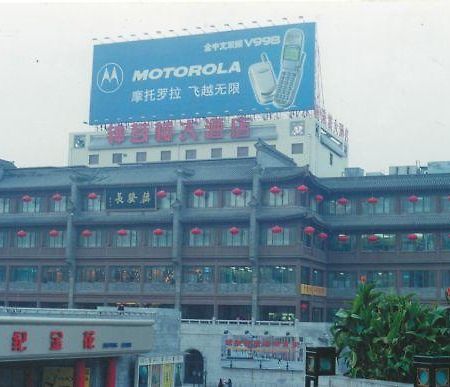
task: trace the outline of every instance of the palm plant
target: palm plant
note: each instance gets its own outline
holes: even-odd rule
[[[337,350],[348,366],[348,375],[354,377],[405,382],[412,382],[412,357],[417,354],[428,355],[450,355],[450,312],[449,307],[439,307],[420,304],[412,295],[404,296],[386,294],[375,290],[375,284],[359,284],[358,292],[349,309],[340,309],[336,314],[336,319],[332,329],[332,333]]]

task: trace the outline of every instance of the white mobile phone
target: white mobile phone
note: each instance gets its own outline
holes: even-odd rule
[[[285,34],[283,44],[280,71],[273,100],[273,104],[279,108],[285,108],[290,106],[294,101],[299,87],[303,72],[303,66],[306,55],[303,50],[304,44],[304,34],[302,30],[298,29],[289,29]]]
[[[251,65],[248,70],[250,82],[256,99],[258,103],[262,105],[270,103],[273,101],[273,96],[275,89],[276,85],[276,81],[272,65],[268,58],[267,53],[261,53],[261,62],[258,62]]]

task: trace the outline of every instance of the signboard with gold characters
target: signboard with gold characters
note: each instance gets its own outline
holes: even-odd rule
[[[134,187],[128,188],[112,188],[106,190],[106,208],[115,210],[120,209],[155,209],[155,188],[143,187]]]

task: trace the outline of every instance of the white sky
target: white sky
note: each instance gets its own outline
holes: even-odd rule
[[[447,116],[450,112],[450,1],[407,1],[261,2],[189,2],[89,3],[0,4],[0,158],[15,161],[17,166],[66,165],[69,132],[89,129],[83,122],[88,120],[93,38],[110,37],[119,42],[118,34],[133,41],[132,33],[144,39],[144,32],[155,35],[155,31],[181,30],[187,28],[194,32],[197,25],[207,31],[212,23],[221,29],[226,22],[237,28],[240,21],[251,28],[253,19],[265,26],[267,18],[282,24],[284,17],[295,23],[301,15],[307,21],[317,21],[325,107],[350,129],[350,165],[362,167],[370,171],[387,171],[388,165],[403,165],[450,159],[450,124]]]

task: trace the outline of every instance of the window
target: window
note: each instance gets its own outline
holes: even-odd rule
[[[201,247],[212,246],[212,229],[208,228],[202,228],[200,234],[192,234],[189,229],[188,232],[188,246],[193,247]]]
[[[41,272],[42,283],[57,283],[68,282],[68,271],[66,267],[52,266],[43,266]]]
[[[339,204],[338,201],[339,199],[335,200],[330,200],[327,202],[328,212],[329,215],[348,215],[352,213],[352,203],[350,199],[346,204]]]
[[[25,267],[27,266],[12,266],[10,269],[10,281],[13,282],[22,282],[35,283],[37,282],[37,278],[38,268],[35,266]]]
[[[151,234],[150,232],[149,241],[149,245],[152,247],[171,247],[172,245],[172,230],[170,229],[164,229],[163,234],[161,235],[154,235],[152,230]]]
[[[139,266],[112,266],[110,269],[110,281],[113,283],[139,283],[141,278],[141,270]]]
[[[450,195],[446,195],[441,197],[441,203],[442,211],[445,212],[450,212]],[[1,201],[0,203],[0,213],[1,211]]]
[[[187,283],[214,283],[214,271],[212,267],[206,266],[183,266],[182,282]]]
[[[197,151],[194,149],[190,149],[192,150],[186,150],[185,156],[186,154],[186,160],[193,160],[197,158]]]
[[[83,266],[77,268],[76,281],[79,282],[88,282],[92,283],[97,282],[105,282],[105,268],[103,267]]]
[[[237,147],[237,157],[248,157],[249,153],[249,148],[247,147]]]
[[[402,198],[401,202],[402,204],[402,213],[425,213],[435,211],[433,203],[431,196],[417,196],[417,202],[410,202],[407,197]]]
[[[49,232],[46,232],[45,242],[45,246],[51,248],[64,248],[66,245],[66,233],[65,231],[57,230],[59,231],[58,235],[54,236],[49,235]]]
[[[336,314],[339,310],[339,308],[335,308],[331,307],[326,309],[326,322],[334,322],[336,318]]]
[[[244,246],[248,246],[249,234],[249,229],[246,227],[243,228],[239,227],[239,231],[238,233],[233,235],[228,228],[224,229],[222,229],[222,245],[225,246],[229,247]]]
[[[395,251],[396,247],[396,234],[362,234],[361,237],[361,246],[363,251]],[[370,241],[369,238],[370,235],[375,235],[378,239],[375,241]]]
[[[362,214],[367,215],[387,214],[391,214],[395,213],[395,199],[392,197],[377,197],[377,203],[368,203],[366,198],[362,202]]]
[[[92,154],[88,156],[88,164],[91,165],[98,165],[99,163],[99,154]]]
[[[252,283],[252,268],[245,266],[233,266],[231,267],[220,267],[220,283],[244,284]]]
[[[401,286],[408,288],[420,288],[435,287],[435,272],[429,271],[401,271]]]
[[[394,272],[386,271],[371,271],[367,272],[367,281],[370,282],[374,283],[377,287],[385,288],[394,287],[396,286],[396,276]]]
[[[242,190],[241,194],[240,195],[236,195],[231,192],[231,190],[227,191],[223,192],[224,207],[231,207],[236,208],[243,207],[247,207],[251,199],[252,195],[252,191],[250,190]]]
[[[443,271],[442,282],[442,287],[445,288],[450,287],[450,270],[445,270],[447,271]]]
[[[102,247],[102,231],[100,230],[90,230],[92,235],[88,236],[84,236],[80,233],[79,241],[79,245],[80,247],[89,248],[93,248]]]
[[[118,235],[117,232],[114,232],[113,241],[113,247],[136,247],[138,243],[138,234],[137,230],[125,230],[128,232],[124,235]]]
[[[450,251],[450,232],[446,232],[441,234],[442,240],[442,250]],[[1,234],[0,236],[1,238]]]
[[[333,164],[333,154],[331,153],[329,153],[329,165],[332,166]]]
[[[353,249],[356,245],[356,236],[354,235],[350,235],[347,240],[340,238],[340,235],[332,235],[330,239],[329,247],[331,251],[338,251],[345,252],[352,251]]]
[[[317,286],[324,286],[324,272],[321,270],[317,269],[313,269],[312,272],[312,285]]]
[[[222,148],[212,148],[211,151],[211,158],[214,159],[218,159],[222,158]]]
[[[284,227],[281,232],[277,233],[273,232],[271,226],[265,230],[263,228],[263,241],[263,245],[270,246],[287,246],[292,244],[295,242],[291,236],[294,230],[288,227]]]
[[[157,283],[168,284],[172,285],[175,284],[174,271],[173,266],[150,266],[146,268],[145,282],[150,283]]]
[[[74,139],[73,146],[75,149],[80,149],[85,147],[86,141],[86,136],[84,135],[74,135]]]
[[[0,248],[4,248],[7,247],[7,235],[8,235],[7,231],[1,230],[0,231]]]
[[[331,288],[355,288],[357,284],[356,276],[356,272],[329,272],[328,275],[328,287]]]
[[[105,208],[105,202],[102,195],[100,193],[96,192],[95,192],[97,196],[95,199],[91,199],[87,198],[88,192],[86,192],[84,198],[84,209],[89,212],[96,212],[103,211]]]
[[[10,211],[10,198],[0,197],[0,213],[9,213]]]
[[[121,153],[113,153],[112,156],[112,163],[114,164],[118,164],[122,163],[123,154]]]
[[[294,154],[303,154],[303,143],[295,143],[291,144],[291,153]]]
[[[301,283],[303,284],[307,284],[307,285],[311,284],[311,279],[310,281],[311,273],[311,269],[308,267],[301,266]]]
[[[312,307],[312,322],[322,322],[323,320],[323,308]]]
[[[22,237],[20,237],[16,235],[16,244],[15,246],[19,248],[32,248],[36,247],[37,235],[38,234],[34,231],[26,231],[26,235]]]
[[[196,196],[193,191],[190,195],[190,206],[193,208],[210,208],[217,207],[218,205],[218,192],[216,191],[207,191],[201,196]]]
[[[288,206],[292,206],[296,204],[296,189],[292,188],[283,188],[280,192],[276,194],[271,192],[269,188],[265,193],[265,199],[264,201],[266,205],[276,207]]]
[[[177,198],[176,192],[172,191],[166,191],[166,196],[163,198],[157,198],[157,208],[160,209],[165,209],[170,208]]]
[[[435,251],[435,235],[431,233],[416,233],[414,234],[403,234],[401,237],[401,250],[404,251],[416,252],[423,251]],[[417,239],[412,240],[407,237],[410,235],[415,235]]]
[[[160,156],[161,161],[170,161],[171,159],[171,151],[169,150],[165,150],[167,151],[161,151]]]
[[[263,306],[260,306],[260,317],[262,321],[295,321],[295,306],[267,305]]]
[[[4,266],[0,266],[0,282],[5,282],[6,276],[6,267]]]
[[[31,201],[26,201],[20,200],[19,205],[18,212],[25,213],[36,213],[40,212],[40,208],[41,198],[39,197],[33,197],[32,196]]]
[[[137,163],[146,162],[147,160],[147,152],[136,152],[136,161]]]
[[[295,283],[295,271],[293,266],[260,266],[260,283],[265,284],[280,284]]]
[[[61,200],[56,200],[50,199],[50,204],[49,208],[50,212],[65,212],[67,208],[67,200],[68,198],[64,195],[62,195]]]

